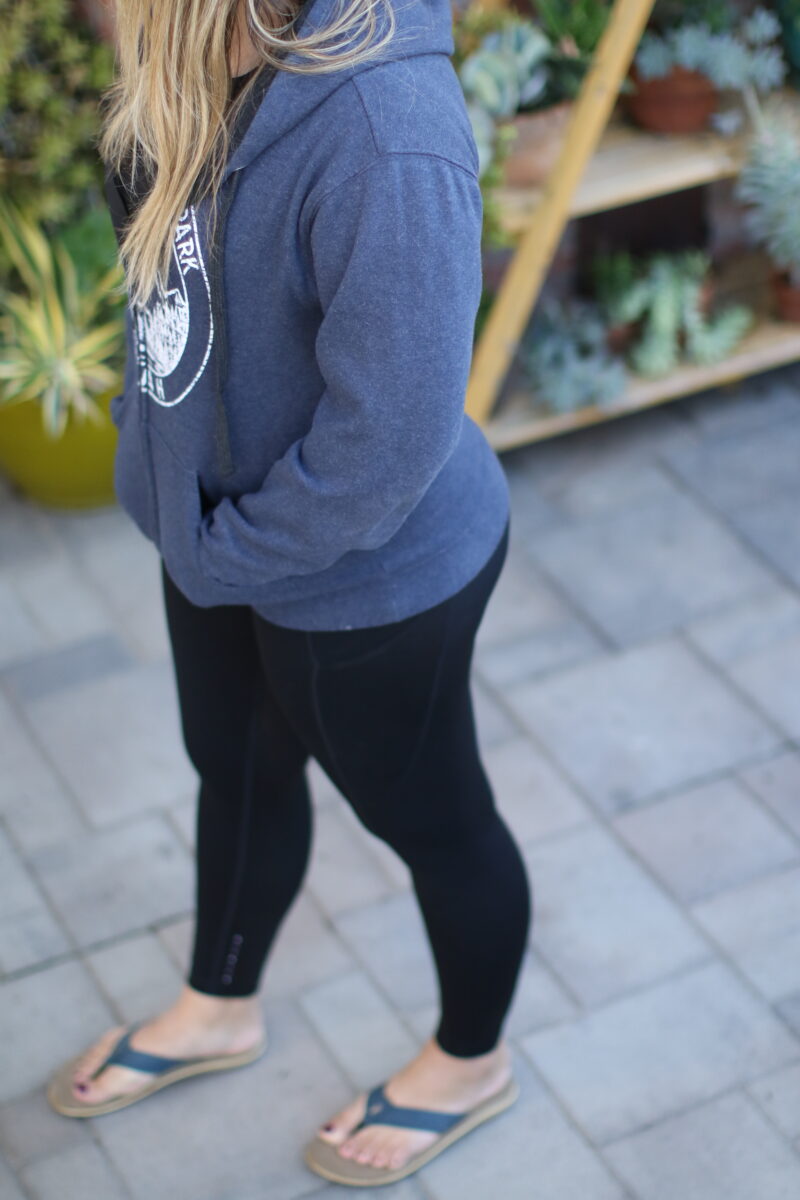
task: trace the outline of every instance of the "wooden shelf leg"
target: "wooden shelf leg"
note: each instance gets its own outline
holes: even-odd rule
[[[526,232],[521,236],[483,329],[475,352],[466,399],[466,412],[480,424],[486,423],[539,293],[550,262],[566,224],[573,195],[611,115],[620,88],[650,14],[655,0],[615,0],[605,31],[577,99],[561,153]]]

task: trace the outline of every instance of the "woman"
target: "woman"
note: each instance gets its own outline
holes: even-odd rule
[[[372,832],[387,841],[408,864],[434,956],[442,1000],[438,1026],[415,1059],[318,1129],[305,1159],[323,1177],[359,1185],[393,1182],[517,1098],[508,1048],[501,1036],[527,938],[531,903],[521,856],[497,810],[476,747],[468,680],[475,633],[503,563],[508,540],[508,492],[498,460],[463,408],[481,280],[481,208],[476,149],[455,71],[449,0],[309,0],[289,11],[270,0],[127,0],[118,13],[119,78],[110,96],[101,146],[130,297],[125,388],[112,407],[120,431],[115,478],[121,503],[162,554],[165,601],[186,746],[200,777],[197,829],[197,918],[191,968],[174,1006],[134,1028],[112,1030],[55,1075],[48,1094],[59,1112],[78,1117],[113,1111],[187,1075],[250,1063],[266,1048],[257,989],[272,942],[304,878],[312,816],[303,767],[313,755]]]

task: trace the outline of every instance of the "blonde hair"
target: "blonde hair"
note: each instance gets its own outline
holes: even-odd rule
[[[131,184],[143,168],[149,183],[147,194],[126,224],[120,247],[129,299],[143,306],[155,286],[166,287],[175,227],[192,196],[196,181],[201,180],[195,202],[208,193],[215,199],[230,146],[230,131],[262,71],[272,69],[301,74],[327,73],[375,57],[394,35],[396,23],[390,0],[338,0],[334,18],[322,29],[298,36],[294,27],[304,9],[294,0],[117,0],[117,77],[102,99],[103,125],[98,145],[104,163]],[[244,5],[248,32],[263,61],[232,104],[229,59],[240,1]],[[289,51],[302,56],[299,62],[284,62]],[[380,28],[381,9],[386,17],[385,29]]]

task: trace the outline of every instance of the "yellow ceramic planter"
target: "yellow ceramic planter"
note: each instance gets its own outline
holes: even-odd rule
[[[52,438],[44,431],[40,406],[34,402],[0,406],[0,468],[27,497],[40,503],[61,508],[89,508],[115,503],[113,472],[117,433],[108,412],[111,397],[119,388],[97,398],[104,413],[104,422],[78,421],[71,417],[61,438]]]

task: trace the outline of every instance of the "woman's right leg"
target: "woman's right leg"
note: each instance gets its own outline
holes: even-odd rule
[[[251,609],[235,606],[204,609],[192,605],[163,572],[164,596],[185,744],[200,779],[197,821],[195,937],[187,985],[172,1007],[136,1031],[131,1042],[135,1049],[174,1057],[245,1050],[261,1038],[261,1011],[256,994],[262,968],[276,933],[300,887],[308,861],[311,832],[311,805],[305,777],[306,751],[278,707],[264,679],[254,635]],[[93,1047],[76,1073],[77,1097],[92,1104],[111,1095],[140,1089],[148,1077],[113,1065],[93,1080],[89,1078],[115,1041],[115,1029]]]

